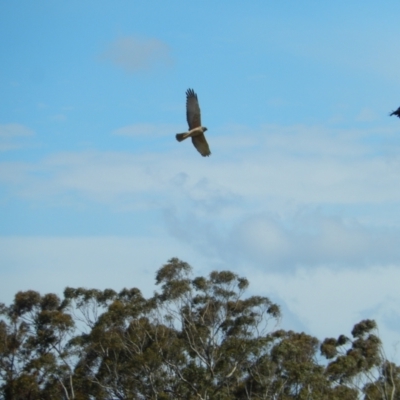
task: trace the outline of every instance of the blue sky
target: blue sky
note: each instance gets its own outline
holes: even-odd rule
[[[174,255],[190,263],[198,276],[216,269],[229,269],[250,279],[252,292],[268,296],[284,308],[283,327],[306,331],[321,338],[347,333],[363,318],[377,319],[388,356],[398,357],[400,297],[400,120],[387,115],[400,105],[400,3],[396,1],[331,2],[205,1],[196,3],[180,1],[19,1],[0,3],[0,221],[0,301],[9,303],[18,289],[62,293],[64,286],[106,288],[139,287],[147,296],[153,293],[155,271]],[[177,143],[174,134],[185,130],[185,90],[192,87],[198,94],[212,156],[203,159],[188,141]]]

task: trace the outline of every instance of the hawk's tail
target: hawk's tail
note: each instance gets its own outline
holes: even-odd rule
[[[175,135],[177,136],[176,137],[177,141],[181,142],[182,141],[187,138],[186,134],[188,133],[179,133]]]

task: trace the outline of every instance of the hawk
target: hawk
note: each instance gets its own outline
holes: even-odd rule
[[[400,106],[397,110],[393,111],[390,115],[391,116],[395,115],[400,118]]]
[[[180,142],[184,140],[189,137],[191,137],[194,146],[202,156],[209,156],[211,153],[207,142],[204,133],[208,129],[201,125],[201,114],[198,99],[196,94],[193,89],[188,89],[186,92],[186,112],[187,120],[189,127],[189,131],[182,133],[176,134],[176,139]]]

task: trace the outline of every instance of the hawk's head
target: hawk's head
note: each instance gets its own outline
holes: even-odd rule
[[[207,127],[202,127],[203,131],[203,134],[206,130],[207,132]]]

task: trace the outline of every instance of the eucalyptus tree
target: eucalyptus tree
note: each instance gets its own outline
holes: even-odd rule
[[[73,370],[67,344],[74,332],[74,321],[72,317],[67,311],[65,302],[61,302],[58,296],[54,294],[47,294],[43,296],[34,291],[17,292],[13,303],[9,306],[0,305],[0,375],[2,395],[6,399],[32,399],[63,398],[70,399],[74,398]]]
[[[161,286],[161,291],[155,293],[153,300],[156,305],[155,326],[164,326],[169,328],[171,347],[180,352],[180,356],[164,350],[163,345],[159,346],[165,364],[174,378],[167,390],[177,398],[220,399],[234,398],[236,392],[248,374],[248,370],[260,358],[268,353],[272,340],[269,334],[276,325],[280,317],[280,307],[264,296],[244,296],[249,285],[248,280],[228,271],[213,271],[206,277],[192,277],[192,268],[186,263],[174,257],[156,273],[156,284]]]
[[[170,399],[225,400],[229,399],[318,400],[400,400],[400,368],[385,357],[374,320],[364,320],[355,325],[350,336],[341,335],[337,338],[328,338],[322,341],[303,332],[286,331],[279,328],[281,315],[279,306],[266,297],[248,294],[249,281],[230,271],[214,271],[205,276],[194,276],[191,265],[173,257],[155,273],[157,291],[149,298],[145,298],[138,288],[124,289],[119,292],[109,289],[65,288],[63,300],[54,294],[41,295],[34,291],[18,292],[11,306],[0,305],[0,400],[71,399],[81,400],[140,399]]]

